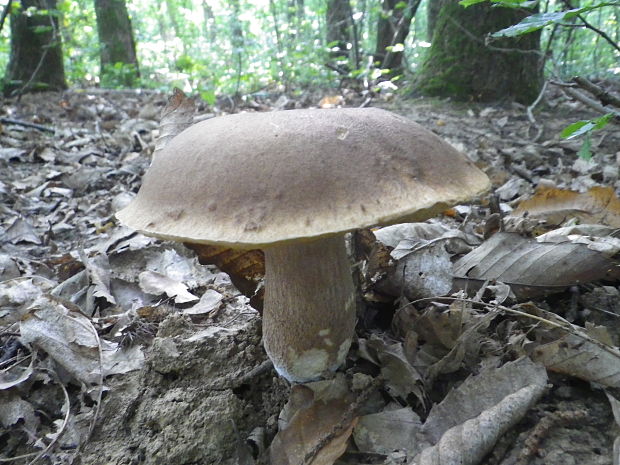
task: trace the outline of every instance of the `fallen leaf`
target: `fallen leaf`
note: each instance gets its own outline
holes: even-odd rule
[[[158,295],[165,294],[169,297],[174,299],[176,303],[185,303],[195,301],[200,299],[188,291],[187,286],[180,282],[170,278],[160,273],[152,271],[144,271],[139,274],[139,284],[142,291],[148,294]]]
[[[417,440],[416,435],[420,430],[422,424],[418,415],[409,407],[405,407],[362,416],[353,430],[354,441],[360,451],[386,455],[395,450],[404,450],[413,453]]]
[[[351,407],[354,401],[354,395],[348,390],[344,376],[337,376],[334,379],[294,386],[291,395],[292,402],[297,404],[286,426],[277,433],[270,447],[270,463],[281,465],[332,465],[345,451],[347,442],[358,419],[352,415]]]
[[[531,355],[534,360],[545,365],[548,370],[576,377],[590,382],[594,382],[607,387],[620,388],[620,351],[614,347],[593,337],[585,339],[577,334],[567,334],[557,340],[531,348]],[[593,332],[594,328],[586,328],[583,332],[587,335]],[[580,328],[575,331],[582,331]]]
[[[515,233],[497,233],[477,248],[457,261],[454,265],[455,284],[458,288],[471,290],[479,288],[485,281],[494,280],[502,282],[510,286],[517,298],[524,299],[562,291],[568,286],[587,283],[603,279],[614,280],[620,278],[620,269],[617,261],[609,258],[603,253],[591,249],[588,245],[574,242],[548,243],[541,243],[533,239],[525,238]]]
[[[583,193],[555,188],[543,187],[536,192],[533,197],[520,203],[518,207],[512,212],[511,216],[519,217],[526,216],[546,221],[549,225],[560,225],[574,217],[583,223],[596,223],[620,229],[620,201],[613,187],[593,187],[587,192]]]
[[[543,367],[524,357],[514,362],[510,362],[497,369],[484,371],[480,375],[469,378],[457,388],[451,391],[441,403],[434,406],[421,430],[428,444],[410,463],[414,465],[476,465],[493,447],[503,434],[520,421],[530,408],[535,404],[545,391],[548,376]]]

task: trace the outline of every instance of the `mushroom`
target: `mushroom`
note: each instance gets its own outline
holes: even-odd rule
[[[150,236],[182,242],[213,244],[236,248],[264,249],[265,255],[265,296],[263,316],[263,337],[265,349],[278,373],[292,382],[305,382],[320,378],[343,364],[352,341],[355,323],[355,302],[351,271],[344,240],[345,232],[375,225],[427,219],[455,204],[471,198],[489,189],[489,179],[471,161],[437,136],[406,118],[383,109],[296,110],[262,113],[242,113],[210,119],[197,124],[180,133],[154,158],[136,198],[116,215],[122,223]]]

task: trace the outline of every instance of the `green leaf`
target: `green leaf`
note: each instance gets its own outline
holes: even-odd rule
[[[586,136],[578,153],[578,157],[583,159],[585,160],[589,160],[592,158],[591,145],[591,134],[587,132]]]
[[[408,3],[404,1],[399,1],[394,7],[394,9],[404,9],[407,7]]]
[[[581,120],[571,124],[562,131],[560,135],[563,138],[572,139],[595,130],[599,130],[606,126],[613,117],[615,113],[609,113],[592,120]]]
[[[594,120],[595,124],[593,130],[598,130],[604,128],[611,120],[614,116],[614,113],[607,113],[607,114]]]
[[[462,6],[466,8],[475,4],[481,3],[487,0],[462,0],[458,3]]]
[[[491,34],[492,37],[513,37],[533,32],[543,28],[548,25],[561,23],[576,16],[589,11],[606,6],[613,5],[606,2],[586,7],[556,12],[552,12],[535,14],[527,17],[517,24]]]
[[[590,131],[593,129],[594,125],[591,121],[587,120],[582,120],[577,122],[573,123],[568,126],[562,131],[560,135],[562,138],[571,139],[577,137]]]
[[[216,102],[216,96],[214,91],[210,90],[208,91],[201,91],[200,93],[200,97],[206,102],[210,105],[214,105]]]

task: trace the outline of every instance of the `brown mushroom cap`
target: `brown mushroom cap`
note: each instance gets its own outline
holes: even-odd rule
[[[210,119],[190,127],[174,138],[153,160],[135,200],[117,215],[121,222],[148,235],[194,243],[213,243],[239,248],[257,248],[302,238],[311,239],[374,225],[426,219],[448,207],[488,190],[490,180],[472,162],[434,134],[408,119],[387,111],[371,108],[366,109],[296,110],[262,113],[244,113]]]

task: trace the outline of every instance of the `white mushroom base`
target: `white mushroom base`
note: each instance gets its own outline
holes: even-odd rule
[[[263,338],[265,349],[278,373],[290,381],[300,383],[318,379],[342,366],[351,344],[355,325],[355,298],[350,266],[343,236],[339,235],[304,243],[292,243],[265,249],[265,292],[263,316]]]

